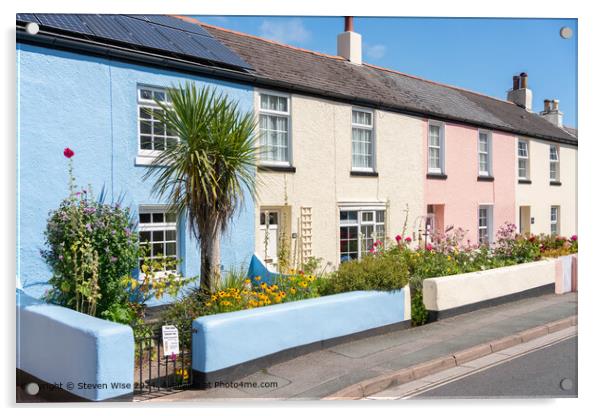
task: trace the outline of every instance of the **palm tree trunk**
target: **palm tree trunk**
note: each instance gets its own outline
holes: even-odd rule
[[[214,226],[213,229],[206,231],[201,239],[201,271],[201,288],[208,293],[210,293],[214,291],[220,275],[220,268],[221,252],[220,247],[221,231],[219,226]]]

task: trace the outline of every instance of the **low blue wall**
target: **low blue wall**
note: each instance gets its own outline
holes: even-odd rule
[[[133,393],[134,357],[134,344],[133,333],[130,327],[103,320],[62,307],[41,302],[17,289],[16,303],[17,307],[17,368],[47,383],[60,386],[63,390],[85,399],[95,401],[111,399]]]
[[[358,291],[222,314],[200,317],[193,321],[192,362],[193,370],[203,373],[209,373],[237,365],[288,349],[410,320],[405,303],[411,301],[404,290],[390,292],[370,291]]]

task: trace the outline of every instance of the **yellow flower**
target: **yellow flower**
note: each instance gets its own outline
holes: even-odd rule
[[[294,287],[290,289],[290,293],[293,295],[296,294],[296,290]]]
[[[212,301],[216,301],[217,300],[217,296],[213,295],[212,294],[211,299]]]
[[[308,285],[307,282],[303,281],[304,282],[300,282],[299,285],[304,288],[307,288]]]
[[[451,256],[448,255],[447,258],[447,260],[451,260]]]
[[[274,290],[272,291],[278,290],[278,286],[277,285],[273,285],[269,288],[272,290]]]
[[[280,303],[281,302],[281,298],[280,296],[276,296],[275,295],[274,300],[276,303]]]
[[[261,280],[261,276],[256,276],[255,279],[256,281],[260,281]]]
[[[247,278],[248,279],[245,279],[244,283],[246,284],[250,284],[251,282],[251,280]]]
[[[209,307],[213,304],[211,302],[205,302],[205,306]]]
[[[264,302],[260,301],[258,304],[258,306],[261,306],[259,307],[264,306]]]
[[[286,293],[283,291],[282,290],[279,294],[279,296],[283,298],[286,297]]]
[[[225,296],[225,292],[223,291],[219,291],[218,294],[220,297],[224,297]]]

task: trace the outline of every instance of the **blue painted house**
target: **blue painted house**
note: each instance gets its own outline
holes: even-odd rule
[[[59,19],[54,15],[17,15],[17,22],[17,194],[17,276],[23,289],[37,298],[47,289],[51,271],[40,255],[49,211],[56,209],[68,193],[67,159],[63,155],[63,148],[68,147],[74,150],[74,174],[80,187],[90,185],[97,195],[104,189],[109,200],[116,201],[121,197],[139,219],[139,231],[169,254],[176,254],[182,261],[179,267],[185,276],[199,275],[200,260],[198,244],[189,232],[185,218],[177,219],[165,212],[166,203],[151,196],[152,180],[144,181],[142,177],[154,155],[170,140],[174,140],[160,123],[142,109],[155,106],[154,99],[165,99],[165,88],[191,81],[200,86],[212,86],[238,101],[242,110],[253,109],[253,87],[234,81],[224,81],[214,74],[220,71],[245,73],[244,61],[218,42],[199,38],[198,29],[187,27],[188,23],[163,16],[88,16],[83,19],[71,14],[69,20]],[[254,211],[252,198],[245,198],[246,204],[236,216],[222,239],[222,268],[248,266],[254,247]],[[172,39],[211,44],[210,54],[198,47],[207,56],[196,56]],[[127,29],[127,23],[136,29],[136,38],[127,43],[114,38],[133,36]],[[91,30],[106,37],[90,35]],[[25,30],[27,22],[35,24]],[[166,42],[166,33],[172,40]]]

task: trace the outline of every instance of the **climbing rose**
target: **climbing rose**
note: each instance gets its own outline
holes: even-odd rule
[[[74,151],[67,147],[68,148],[65,148],[63,153],[66,158],[70,158],[74,156]]]
[[[573,235],[572,237],[571,235],[571,240],[573,241],[577,241],[577,235]]]
[[[396,235],[395,240],[398,242],[400,242],[402,238],[400,235]]]
[[[405,238],[405,241],[408,243],[412,241],[412,238],[408,236],[408,237]]]

